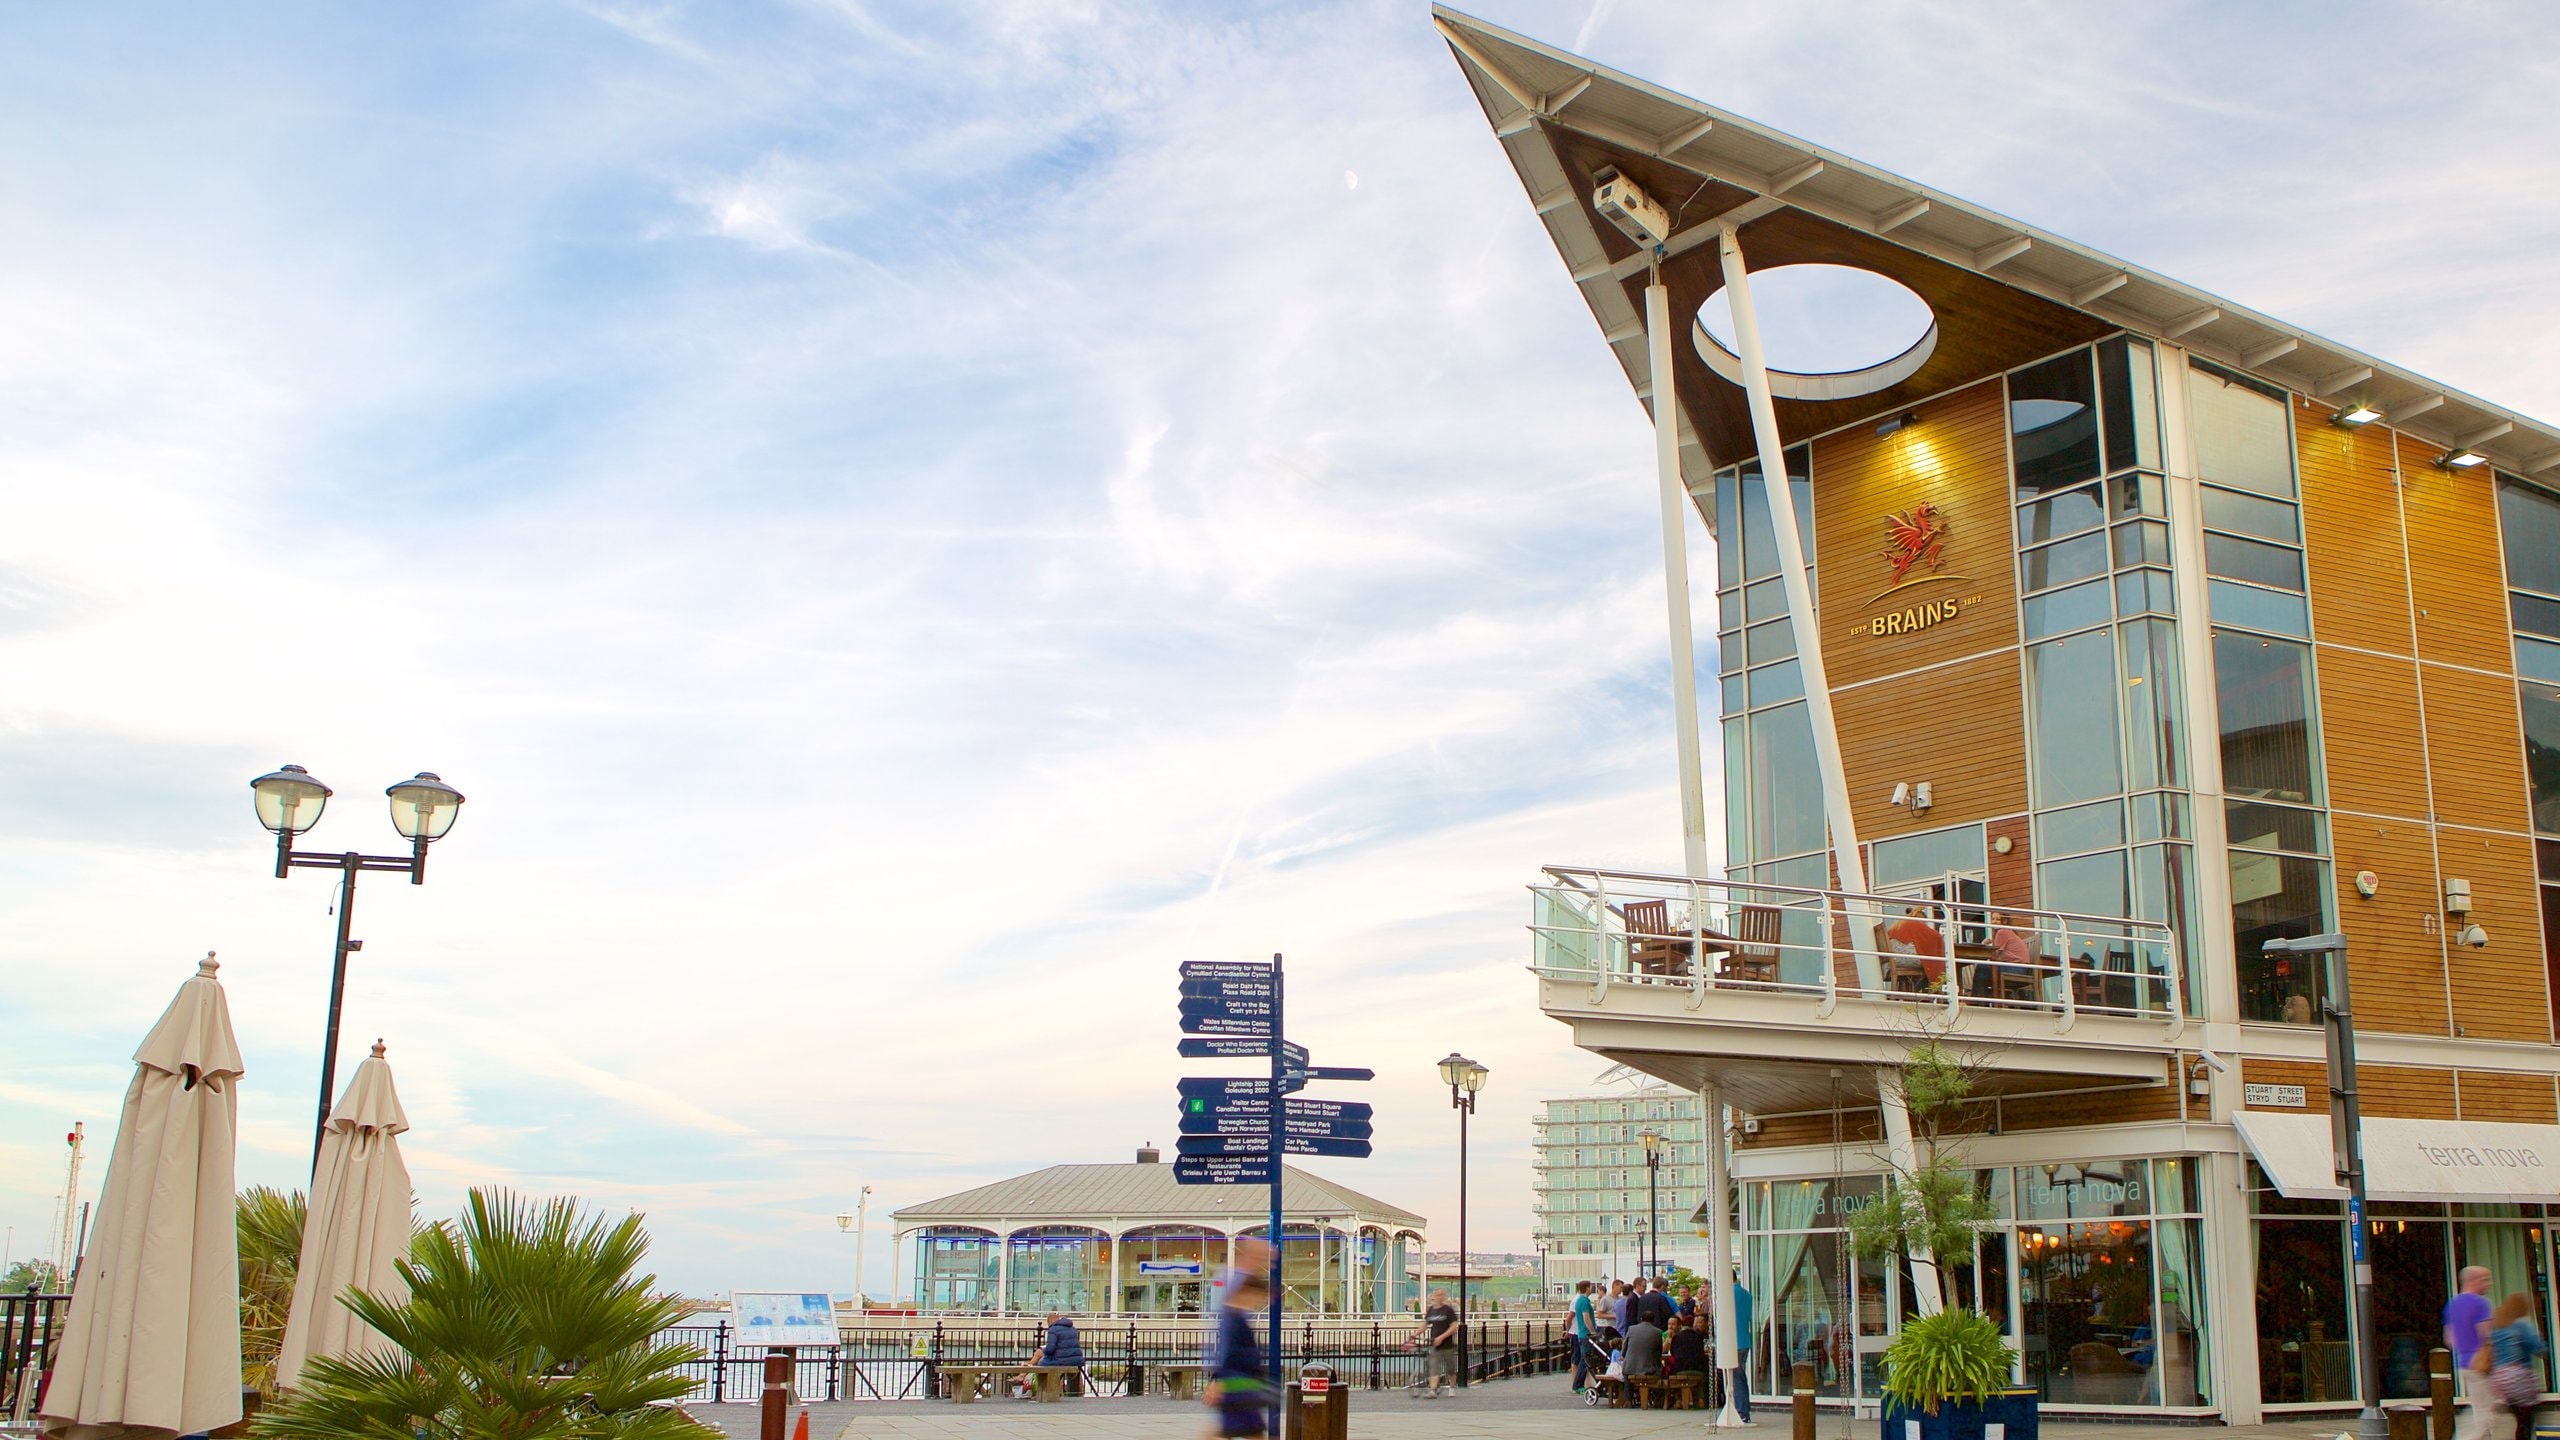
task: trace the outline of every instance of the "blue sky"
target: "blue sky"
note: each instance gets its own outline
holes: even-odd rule
[[[1478,1243],[1525,1244],[1529,1107],[1599,1069],[1532,1008],[1522,889],[1542,862],[1676,864],[1657,539],[1645,425],[1420,5],[810,4],[18,9],[0,37],[0,1034],[0,1215],[24,1255],[52,1212],[67,1121],[90,1122],[93,1196],[133,1044],[203,950],[219,950],[245,1050],[243,1179],[293,1182],[305,1165],[331,922],[326,878],[270,879],[244,782],[290,759],[339,787],[317,845],[388,847],[379,787],[433,767],[472,797],[423,888],[367,881],[347,1010],[349,1049],[383,1035],[416,1128],[406,1148],[430,1214],[487,1181],[647,1210],[676,1286],[850,1288],[849,1247],[830,1218],[867,1182],[879,1211],[1030,1168],[1169,1140],[1175,964],[1288,951],[1302,1038],[1326,1061],[1377,1066],[1380,1155],[1327,1173],[1448,1222],[1455,1132],[1429,1065],[1455,1047],[1493,1067],[1475,1148]],[[1487,17],[2185,279],[2532,413],[2560,414],[2553,112],[2560,18],[2539,8],[1653,5],[1486,3]]]

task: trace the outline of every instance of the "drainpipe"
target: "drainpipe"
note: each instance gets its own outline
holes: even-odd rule
[[[1808,708],[1834,862],[1843,889],[1857,895],[1868,891],[1833,712],[1813,597],[1804,564],[1799,528],[1746,267],[1735,226],[1721,226],[1720,252],[1737,347]],[[1890,1086],[1878,1085],[1889,1159],[1898,1172],[1907,1175],[1917,1168],[1918,1160],[1907,1109]],[[1868,906],[1844,906],[1861,989],[1872,997],[1883,989],[1872,934],[1876,919]],[[1925,1253],[1911,1256],[1916,1292],[1911,1298],[1917,1314],[1935,1314],[1941,1307],[1937,1269]]]

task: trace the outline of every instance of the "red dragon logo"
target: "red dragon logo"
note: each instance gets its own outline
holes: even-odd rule
[[[1923,564],[1933,572],[1944,564],[1943,549],[1949,528],[1939,509],[1932,503],[1922,502],[1903,514],[1888,514],[1884,522],[1888,535],[1888,545],[1879,553],[1890,563],[1892,574],[1891,587],[1903,584],[1912,569]]]

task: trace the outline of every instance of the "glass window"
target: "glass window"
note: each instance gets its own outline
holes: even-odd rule
[[[2296,495],[2287,404],[2284,400],[2261,390],[2253,383],[2197,363],[2190,368],[2190,422],[2194,435],[2199,476],[2205,480],[2289,499]]]
[[[2519,636],[2516,641],[2517,667],[2520,675],[2527,679],[2560,685],[2560,645]]]
[[[2112,477],[2106,484],[2112,518],[2121,520],[2139,515],[2157,518],[2165,516],[2165,492],[2160,476],[2136,473]]]
[[[2119,574],[2115,581],[2117,613],[2129,617],[2146,614],[2171,615],[2175,613],[2174,590],[2170,574],[2166,569],[2144,568]]]
[[[2235,800],[2226,802],[2226,819],[2229,843],[2236,847],[2317,855],[2327,853],[2327,817],[2319,810]]]
[[[2209,528],[2237,532],[2290,543],[2298,543],[2300,539],[2298,514],[2295,505],[2205,485],[2201,490],[2204,522]]]
[[[2207,582],[2210,613],[2216,622],[2299,637],[2308,635],[2307,609],[2302,596],[2214,579]]]
[[[1736,629],[1742,622],[1741,591],[1728,588],[1717,592],[1717,605],[1718,627],[1720,631]]]
[[[2350,1325],[2347,1238],[2342,1220],[2259,1218],[2251,1223],[2258,1281],[2255,1302],[2262,1396],[2269,1403],[2352,1403],[2358,1395]],[[2264,1198],[2290,1205],[2281,1197],[2269,1191]],[[2336,1202],[2309,1202],[2334,1208]]]
[[[2173,793],[2137,796],[2131,805],[2134,838],[2138,840],[2169,838],[2192,838],[2188,820],[2187,796]]]
[[[2096,387],[2091,353],[2084,348],[2014,373],[2009,378],[2009,414],[2018,492],[2025,495],[2058,488],[2096,477],[2101,471],[2096,403]]]
[[[2106,463],[2110,471],[2134,467],[2155,469],[2160,466],[2154,356],[2150,343],[2119,336],[2097,346],[2097,360],[2104,402]]]
[[[2019,1214],[2021,1219],[2055,1219],[2084,1220],[2140,1216],[2152,1213],[2149,1161],[2141,1159],[2100,1159],[2086,1162],[2023,1166],[2016,1170]]]
[[[2123,1407],[2157,1404],[2159,1348],[2154,1339],[2154,1297],[2150,1220],[2052,1224],[2019,1226],[2019,1291],[2025,1373],[2047,1403]]]
[[[1741,631],[1730,631],[1719,636],[1719,672],[1728,674],[1739,673],[1746,666],[1744,637]]]
[[[1739,498],[1736,470],[1728,468],[1715,472],[1717,562],[1717,584],[1726,589],[1738,588],[1743,580],[1741,549],[1742,525],[1739,514]]]
[[[1741,574],[1719,577],[1728,582],[1756,580],[1778,574],[1778,559],[1773,526],[1757,458],[1738,466],[1738,482],[1741,496],[1743,569]],[[1799,529],[1800,553],[1811,545],[1813,518],[1808,449],[1799,445],[1788,450],[1785,457],[1790,472],[1792,500]]]
[[[2316,746],[2308,646],[2216,629],[2213,641],[2224,787],[2228,795],[2313,804],[2321,802],[2316,781]]]
[[[2120,846],[2124,840],[2123,806],[2121,801],[2109,800],[2094,804],[2043,813],[2035,817],[2035,854],[2042,856],[2059,856]]]
[[[2099,633],[2029,646],[2027,653],[2027,688],[2035,804],[2040,808],[2057,808],[2122,793],[2115,658],[2112,637]]]
[[[1754,626],[1745,632],[1747,661],[1755,665],[1793,656],[1797,653],[1791,620],[1778,620]]]
[[[2126,719],[2131,788],[2184,787],[2185,719],[2175,624],[2165,620],[2140,620],[2121,625],[2119,635],[2126,689]]]
[[[2046,496],[2020,507],[2017,515],[2020,544],[2031,544],[2067,536],[2098,526],[2106,518],[2098,487],[2087,487]]]
[[[2187,962],[2179,983],[2188,1014],[2200,1013],[2201,959],[2197,936],[2193,857],[2188,845],[2140,845],[2131,852],[2135,918],[2163,922],[2170,927]],[[2141,952],[2140,970],[2147,976],[2165,976],[2170,959],[2157,940],[2137,940],[2136,949]],[[2169,997],[2164,994],[2145,994],[2143,1004],[2166,1006]]]
[[[2329,861],[2234,850],[2230,855],[2233,923],[2243,1019],[2257,1022],[2314,1024],[2320,990],[2317,957],[2264,954],[2265,941],[2323,933],[2328,927]]]
[[[1750,621],[1761,621],[1785,616],[1788,612],[1783,579],[1771,578],[1751,584],[1743,591],[1745,616]]]
[[[2029,638],[2041,638],[2103,624],[2112,617],[2113,611],[2107,580],[2095,580],[2069,588],[2031,596],[2022,605],[2023,624]]]
[[[2501,476],[2498,501],[2509,585],[2560,596],[2560,495]]]
[[[2123,917],[2131,914],[2125,855],[2118,850],[2037,864],[2037,898],[2039,908],[2090,916]],[[2072,951],[2075,963],[2091,968],[2107,968],[2107,957],[2097,954],[2101,944],[2122,947],[2122,943],[2075,930]],[[2046,950],[2058,949],[2059,933],[2044,935]],[[2112,968],[2129,969],[2127,963]]]
[[[1750,671],[1750,703],[1754,708],[1802,698],[1804,693],[1801,670],[1798,661],[1790,660]]]
[[[1822,850],[1827,844],[1808,711],[1802,703],[1754,713],[1749,719],[1752,765],[1751,782],[1752,844],[1748,854],[1775,857]]]
[[[1875,841],[1873,848],[1873,883],[1879,891],[1920,882],[1941,880],[1947,873],[1979,874],[1985,866],[1984,828],[1978,823],[1939,831]]]
[[[2148,564],[2167,565],[2171,563],[2169,532],[2165,524],[2154,521],[2137,521],[2117,525],[2114,529],[2114,559],[2118,565]]]
[[[2530,800],[2535,829],[2543,834],[2560,834],[2560,688],[2545,682],[2527,682],[2520,686]]]
[[[2511,614],[2514,627],[2518,630],[2547,636],[2560,637],[2560,603],[2521,592],[2512,592],[2511,597]]]
[[[1726,715],[1739,714],[1746,706],[1746,692],[1744,675],[1736,673],[1726,673],[1721,678],[1721,710]]]
[[[2104,535],[2094,531],[2078,537],[2028,551],[2021,558],[2024,589],[2030,592],[2040,591],[2088,579],[2106,572],[2108,565],[2107,541]]]
[[[2301,553],[2292,549],[2218,533],[2207,533],[2204,540],[2208,574],[2220,577],[2296,591],[2303,589],[2303,563]]]
[[[1736,863],[1759,857],[1752,844],[1750,786],[1754,759],[1747,740],[1747,720],[1737,715],[1724,720],[1721,749],[1725,771],[1724,812],[1727,830],[1727,856]]]

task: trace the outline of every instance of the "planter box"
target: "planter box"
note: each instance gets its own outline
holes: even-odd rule
[[[1886,1401],[1882,1411],[1881,1440],[2038,1440],[2038,1395],[2034,1389],[2013,1389],[1981,1402],[1952,1402],[1942,1405],[1935,1415],[1903,1408],[1891,1400]]]

